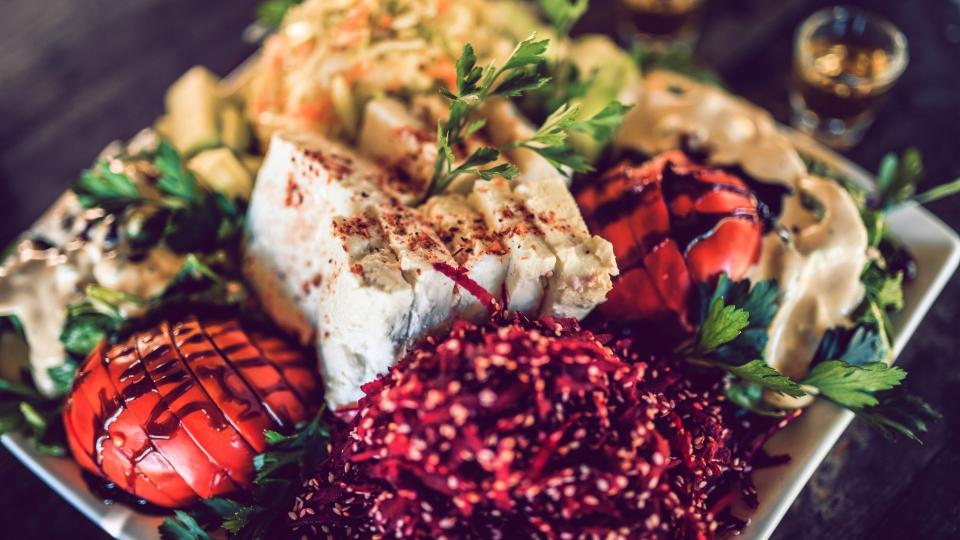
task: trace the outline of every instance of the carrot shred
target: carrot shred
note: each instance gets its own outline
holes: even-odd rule
[[[448,90],[455,91],[457,84],[457,80],[456,67],[452,60],[446,57],[441,57],[432,65],[426,71],[427,75],[441,82]]]

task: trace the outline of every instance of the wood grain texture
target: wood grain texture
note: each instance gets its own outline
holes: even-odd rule
[[[191,65],[202,64],[223,75],[255,49],[239,38],[256,4],[255,0],[135,0],[127,2],[100,0],[9,0],[0,19],[0,241],[8,241],[29,225],[73,180],[109,140],[129,137],[160,114],[165,88]],[[899,360],[911,373],[907,386],[937,406],[946,416],[919,445],[903,442],[892,445],[856,421],[827,458],[774,535],[776,539],[931,538],[957,537],[960,507],[960,372],[953,367],[960,352],[960,279],[953,279]],[[917,146],[926,160],[929,186],[960,175],[960,4],[951,0],[863,0],[852,2],[885,14],[904,30],[911,44],[911,64],[864,143],[849,153],[849,158],[873,170],[885,151]],[[800,20],[826,2],[818,0],[714,0],[709,3],[699,55],[720,71],[732,89],[769,109],[782,121],[786,121],[792,35]],[[106,537],[2,449],[0,453],[0,538],[102,538]],[[598,0],[585,28],[610,32],[615,14],[610,2]],[[934,203],[930,208],[954,228],[960,230],[960,198]]]

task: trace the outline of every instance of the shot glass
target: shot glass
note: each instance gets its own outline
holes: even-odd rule
[[[703,0],[619,0],[626,16],[621,23],[624,29],[635,38],[648,45],[665,48],[680,44],[692,47],[697,38],[699,23],[699,15]]]
[[[837,6],[818,11],[805,20],[796,31],[794,47],[794,82],[790,97],[793,126],[836,149],[847,149],[857,144],[874,120],[877,106],[904,71],[908,63],[908,49],[906,37],[892,23],[876,15],[855,7]]]

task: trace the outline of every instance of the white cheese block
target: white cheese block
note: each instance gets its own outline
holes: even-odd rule
[[[420,338],[445,328],[457,315],[482,321],[485,308],[436,267],[438,263],[466,269],[468,276],[498,298],[508,296],[507,308],[533,316],[542,314],[582,317],[607,294],[610,275],[616,272],[609,244],[590,236],[561,177],[556,174],[543,181],[526,178],[516,187],[505,179],[477,180],[468,195],[448,194],[432,199],[416,210],[403,203],[411,199],[408,183],[344,146],[314,135],[280,134],[274,136],[252,193],[245,236],[244,270],[266,311],[280,326],[298,335],[303,343],[317,346],[328,400],[335,409],[361,398],[361,386],[387,370]]]
[[[317,345],[329,403],[337,408],[361,397],[360,386],[391,366],[406,347],[415,292],[402,273],[398,257],[390,247],[373,206],[392,202],[396,191],[380,169],[341,146],[321,138],[275,134],[252,195],[245,236],[244,270],[267,312],[280,326],[298,335],[303,343]],[[368,228],[357,225],[369,222]]]
[[[562,177],[556,174],[538,179],[525,179],[515,189],[515,194],[521,198],[526,209],[533,215],[545,241],[556,257],[556,266],[547,291],[541,314],[562,317],[584,318],[596,305],[604,301],[612,286],[611,277],[619,274],[612,246],[607,240],[590,234],[577,205]]]
[[[331,256],[342,251],[342,247],[332,234],[333,217],[358,215],[372,202],[386,201],[390,198],[378,187],[386,184],[381,171],[345,148],[323,138],[276,134],[272,139],[251,198],[245,232],[244,270],[269,315],[282,327],[298,335],[305,345],[315,340],[319,322],[319,305],[325,301],[323,281],[332,271]]]
[[[332,250],[329,271],[321,288],[323,298],[317,305],[320,324],[317,339],[318,349],[321,356],[321,370],[325,383],[326,399],[336,408],[361,398],[360,387],[388,370],[403,351],[407,341],[415,295],[413,288],[404,277],[400,263],[388,244],[387,238],[374,211],[368,208],[364,213],[351,217],[332,217],[332,236],[341,244],[342,250]]]
[[[422,195],[432,178],[437,155],[435,128],[429,129],[417,118],[410,113],[402,103],[390,98],[380,98],[369,101],[364,110],[362,126],[357,142],[361,152],[407,180],[412,195]]]
[[[540,313],[545,293],[556,264],[556,257],[544,240],[534,218],[513,193],[510,185],[506,180],[500,178],[487,181],[476,181],[468,200],[483,216],[488,228],[498,235],[508,250],[508,268],[505,280],[509,309],[534,316]]]
[[[507,252],[499,238],[490,231],[482,215],[471,207],[466,197],[459,194],[443,194],[430,199],[419,210],[431,224],[452,255],[458,266],[468,270],[467,276],[496,298],[501,298],[508,263]],[[458,308],[461,317],[473,321],[482,321],[487,314],[486,309],[472,294],[462,292]]]
[[[556,257],[557,265],[552,275],[541,311],[542,315],[583,318],[597,305],[602,302],[612,287],[611,277],[619,274],[611,244],[598,236],[591,236],[574,199],[567,186],[570,178],[559,172],[543,157],[528,149],[519,148],[509,151],[509,159],[521,170],[516,180],[515,193],[521,200],[542,234],[544,240]],[[531,137],[535,130],[508,100],[492,100],[484,106],[483,112],[488,123],[488,132],[494,144],[505,145]]]
[[[442,328],[456,316],[455,308],[459,301],[459,289],[452,279],[438,271],[434,265],[438,263],[455,266],[453,258],[432,228],[413,209],[397,204],[382,204],[373,208],[391,248],[397,256],[402,274],[413,290],[413,303],[410,309],[410,318],[406,338],[411,343],[426,334]]]

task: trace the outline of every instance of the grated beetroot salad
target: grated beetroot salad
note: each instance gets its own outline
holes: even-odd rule
[[[730,513],[730,504],[741,495],[755,504],[755,493],[749,480],[752,463],[762,458],[769,464],[784,460],[762,456],[760,446],[786,419],[750,423],[738,415],[737,408],[724,400],[722,375],[679,373],[661,361],[627,353],[628,342],[609,343],[569,320],[530,321],[519,315],[500,315],[484,326],[458,321],[446,337],[426,339],[388,374],[367,385],[349,429],[313,479],[306,482],[289,515],[296,535],[356,538],[376,536],[448,538],[542,537],[547,538],[620,537],[707,538],[745,525]]]

